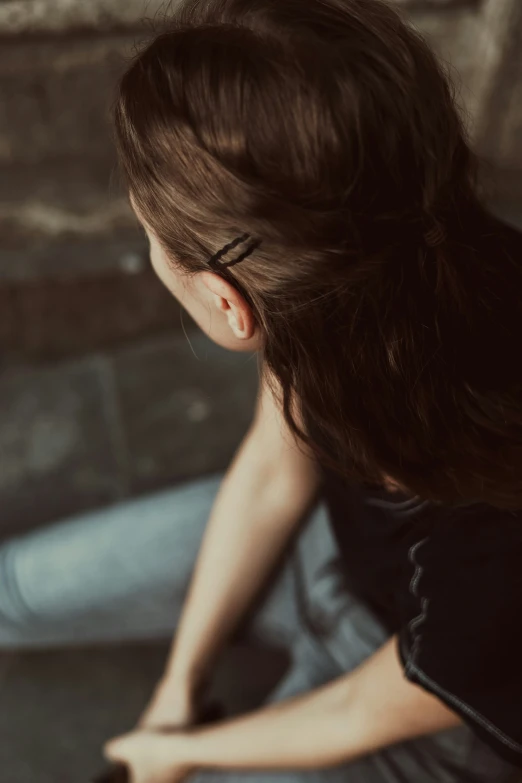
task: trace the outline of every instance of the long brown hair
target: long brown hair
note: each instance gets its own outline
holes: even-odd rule
[[[507,508],[522,508],[521,311],[521,241],[485,212],[476,193],[474,157],[470,151],[448,79],[425,42],[391,7],[379,0],[186,0],[176,9],[169,28],[138,54],[121,80],[115,108],[115,128],[120,155],[134,201],[174,265],[192,274],[208,269],[207,258],[244,231],[263,240],[254,253],[225,273],[247,294],[265,339],[262,362],[281,383],[286,417],[292,427],[349,480],[375,482],[387,474],[414,493],[448,504],[480,501]],[[291,414],[297,399],[308,427],[303,433]]]

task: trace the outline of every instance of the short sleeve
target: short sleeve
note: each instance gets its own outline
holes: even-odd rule
[[[403,626],[399,638],[399,650],[406,677],[437,697],[460,716],[479,736],[507,761],[522,767],[522,520],[512,517],[506,521],[503,514],[498,524],[489,515],[487,519],[470,517],[445,530],[443,534],[430,536],[416,543],[410,550],[410,569],[408,589],[403,602]]]

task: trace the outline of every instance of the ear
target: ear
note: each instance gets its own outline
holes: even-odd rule
[[[255,319],[251,307],[233,285],[219,275],[209,272],[202,272],[200,278],[202,283],[212,297],[215,306],[227,319],[230,328],[236,338],[242,340],[248,340],[252,338],[256,330]]]

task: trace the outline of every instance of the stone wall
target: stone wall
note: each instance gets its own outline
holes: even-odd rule
[[[87,3],[70,0],[0,0],[0,351],[4,358],[37,359],[79,354],[179,327],[179,310],[148,268],[144,242],[136,227],[119,180],[108,118],[115,82],[136,45],[161,21],[162,2],[151,0],[91,0]]]
[[[126,10],[121,17],[110,13],[110,4],[98,2],[87,4],[64,2],[0,2],[0,30],[5,34],[0,46],[0,89],[3,107],[0,123],[0,277],[11,280],[78,275],[97,275],[108,270],[134,271],[140,268],[138,260],[132,257],[140,245],[125,197],[119,185],[108,117],[115,83],[136,41],[144,36],[145,30],[135,10],[144,3],[113,3],[113,13],[120,6]],[[135,13],[129,17],[129,8],[133,5]],[[123,22],[135,25],[126,29]]]

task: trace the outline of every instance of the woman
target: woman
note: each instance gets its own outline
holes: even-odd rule
[[[116,137],[134,209],[150,240],[152,265],[163,282],[213,340],[231,350],[258,352],[262,386],[254,422],[223,482],[206,481],[98,516],[84,517],[6,545],[3,554],[11,587],[4,616],[18,612],[16,624],[4,621],[0,639],[10,647],[165,634],[173,630],[202,537],[203,543],[165,673],[136,731],[107,744],[108,758],[128,764],[134,783],[168,783],[189,777],[204,781],[337,781],[375,783],[508,780],[522,761],[520,638],[517,619],[522,605],[522,377],[518,343],[522,274],[520,238],[485,211],[474,182],[474,163],[445,77],[424,42],[381,0],[190,0],[177,9],[170,29],[135,58],[121,82],[115,109]],[[277,579],[255,614],[254,627],[292,650],[292,668],[267,705],[250,714],[206,728],[192,728],[202,684],[214,657],[276,568]]]

